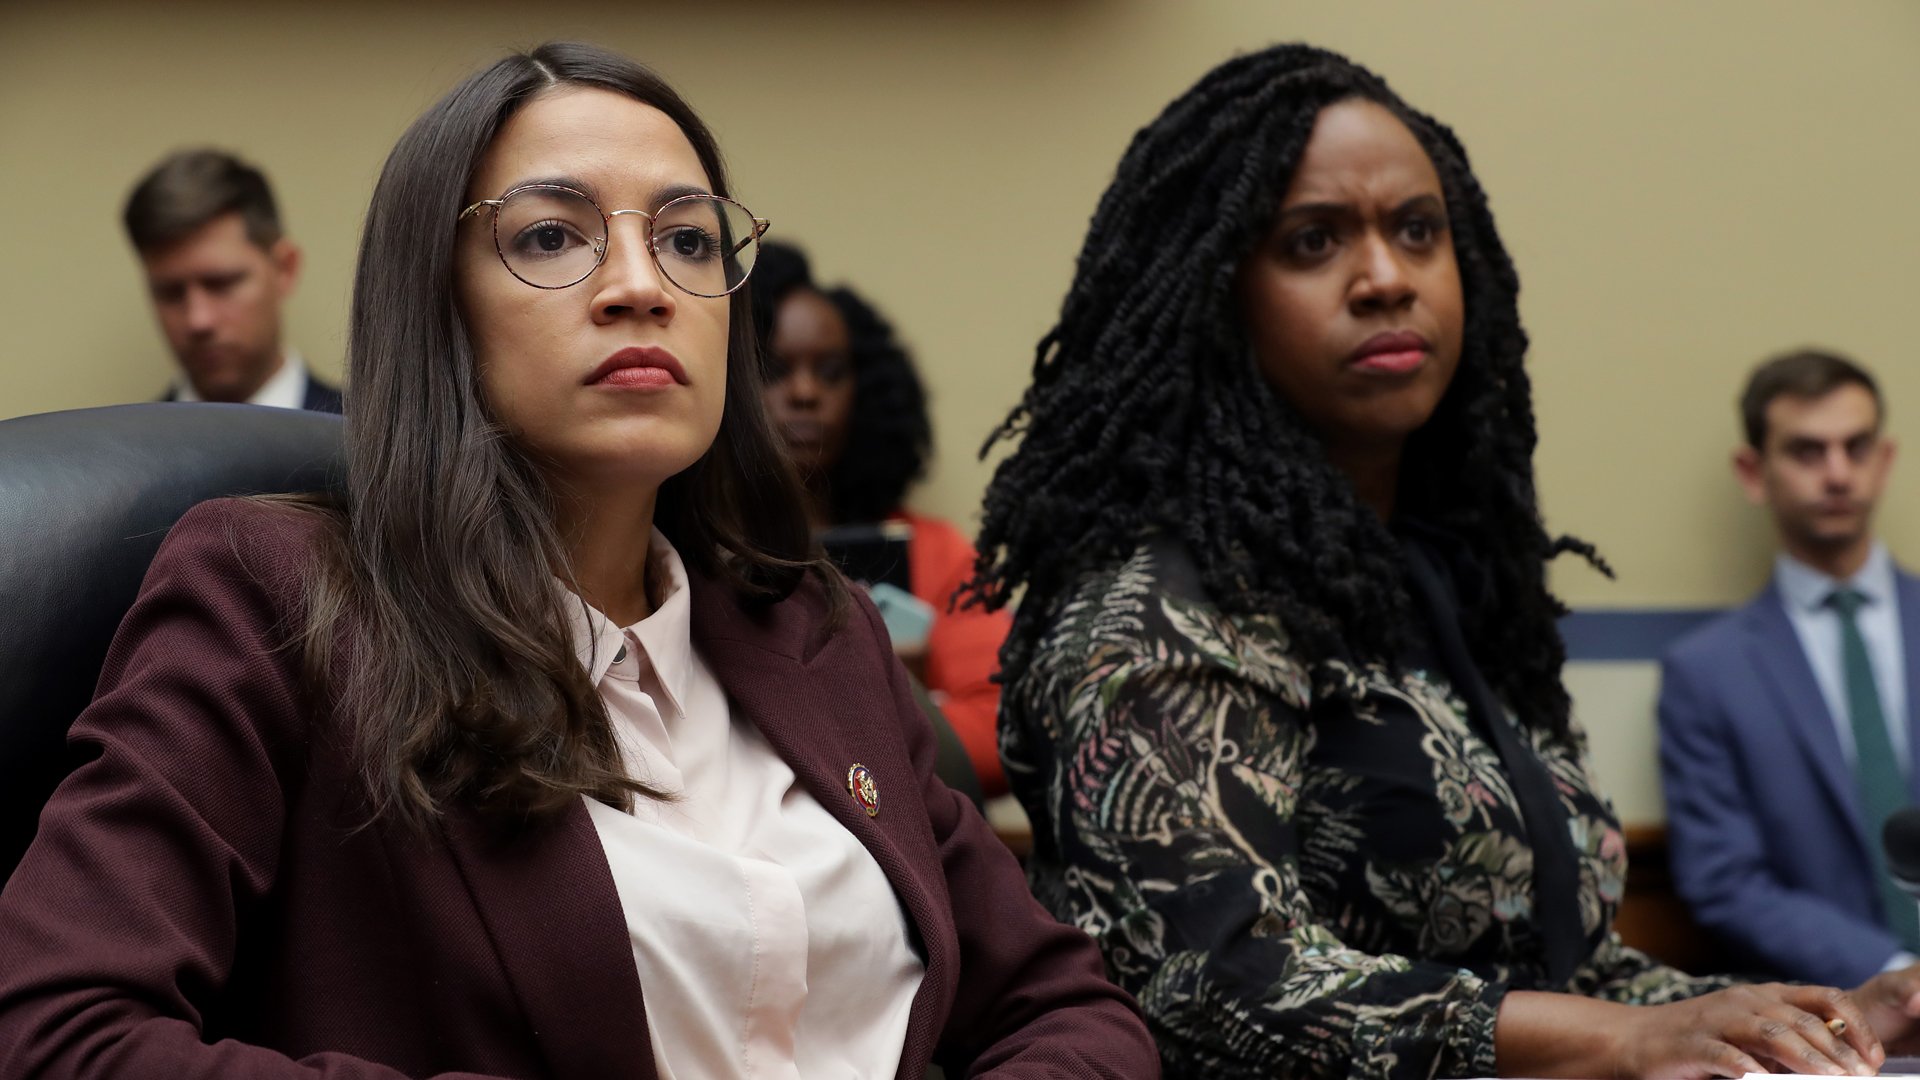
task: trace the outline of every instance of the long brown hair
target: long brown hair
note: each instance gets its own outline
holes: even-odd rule
[[[550,819],[582,794],[622,808],[657,793],[624,773],[605,708],[575,656],[565,596],[553,579],[569,572],[553,522],[553,490],[488,409],[453,287],[457,213],[474,168],[508,117],[538,95],[560,86],[589,86],[622,93],[666,113],[689,139],[717,194],[728,194],[724,167],[712,134],[672,88],[636,62],[590,45],[552,43],[505,58],[459,84],[405,131],[385,164],[367,214],[354,287],[348,350],[345,492],[325,514],[335,540],[312,580],[302,642],[315,692],[352,723],[375,815],[421,824],[453,799],[470,803],[501,824]],[[655,520],[693,572],[723,583],[744,603],[776,602],[818,568],[796,480],[778,449],[763,409],[749,300],[744,288],[733,294],[723,421],[713,444],[695,464],[661,486]],[[344,626],[356,631],[345,655],[334,649]]]

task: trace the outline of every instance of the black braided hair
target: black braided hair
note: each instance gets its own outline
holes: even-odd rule
[[[813,279],[807,257],[799,248],[780,242],[762,240],[747,286],[754,325],[763,361],[763,374],[772,375],[768,348],[779,306],[789,295],[802,290],[820,291]]]
[[[840,285],[826,294],[848,324],[855,375],[855,396],[844,450],[828,475],[831,512],[838,522],[863,522],[881,520],[901,505],[910,486],[922,476],[931,454],[931,428],[924,390],[908,352],[895,338],[892,326],[853,289]]]
[[[1449,129],[1404,103],[1379,77],[1334,52],[1293,43],[1235,58],[1215,68],[1134,137],[1095,213],[1058,322],[1038,343],[1031,387],[982,448],[1019,437],[1019,446],[997,469],[986,496],[972,598],[997,608],[1025,590],[1002,660],[1007,682],[1022,678],[1055,601],[1091,566],[1124,558],[1151,532],[1178,538],[1192,556],[1212,601],[1231,614],[1273,613],[1320,676],[1331,662],[1393,664],[1415,619],[1396,539],[1330,462],[1320,441],[1260,375],[1234,302],[1235,270],[1270,228],[1322,108],[1349,98],[1377,102],[1403,121],[1428,153],[1442,181],[1466,303],[1462,359],[1435,415],[1408,440],[1396,508],[1459,538],[1486,563],[1489,579],[1483,597],[1463,605],[1464,630],[1489,684],[1529,722],[1564,731],[1569,701],[1559,678],[1565,655],[1555,618],[1566,610],[1545,587],[1545,561],[1567,550],[1606,568],[1590,544],[1545,533],[1536,502],[1532,463],[1536,438],[1514,270],[1462,145]]]
[[[805,253],[788,243],[764,242],[752,278],[754,316],[764,355],[771,364],[771,334],[779,306],[790,295],[805,290],[820,292],[832,303],[847,325],[855,380],[853,405],[843,451],[827,473],[828,510],[834,523],[862,523],[883,520],[901,505],[910,486],[922,476],[931,454],[931,429],[924,389],[908,352],[895,338],[892,326],[856,292],[846,285],[824,290],[814,282]]]

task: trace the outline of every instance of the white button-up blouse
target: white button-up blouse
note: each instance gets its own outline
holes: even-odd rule
[[[911,1005],[925,971],[908,941],[908,923],[886,878],[868,851],[813,798],[750,722],[733,720],[724,693],[691,642],[688,584],[682,561],[667,539],[655,529],[649,554],[660,603],[652,615],[624,629],[570,594],[576,650],[607,707],[629,775],[676,797],[665,801],[638,799],[631,814],[587,800],[622,904],[645,1001],[656,1066],[661,1080],[703,1080],[710,1077],[893,1077],[898,1069]]]

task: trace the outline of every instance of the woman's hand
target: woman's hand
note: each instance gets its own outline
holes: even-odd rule
[[[1736,1077],[1755,1072],[1776,1071],[1820,1075],[1874,1075],[1886,1056],[1865,1012],[1846,992],[1831,988],[1765,984],[1735,987],[1678,1003],[1637,1008],[1632,1022],[1620,1036],[1620,1075],[1639,1077]],[[1836,1036],[1827,1023],[1833,1019],[1845,1022],[1844,1032]]]
[[[1772,1071],[1817,1075],[1875,1075],[1886,1055],[1865,1010],[1844,991],[1828,988],[1769,984],[1731,988],[1667,1006],[1626,1006],[1566,994],[1510,992],[1502,1005],[1496,1030],[1497,1067],[1505,1076],[1652,1078],[1660,1080],[1700,1080]],[[1838,1036],[1827,1024],[1834,1019],[1845,1023]]]
[[[1920,1053],[1920,964],[1877,975],[1852,992],[1873,1031],[1892,1054],[1906,1055]]]

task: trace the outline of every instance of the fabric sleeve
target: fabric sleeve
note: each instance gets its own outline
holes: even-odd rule
[[[1660,761],[1668,815],[1668,832],[1675,885],[1700,923],[1774,969],[1799,978],[1840,987],[1855,987],[1879,972],[1900,947],[1893,934],[1817,896],[1785,886],[1768,866],[1765,841],[1748,791],[1729,747],[1733,744],[1720,710],[1683,664],[1669,659],[1663,666],[1658,708]]]
[[[189,511],[164,542],[112,646],[93,703],[74,724],[68,740],[83,761],[47,803],[36,839],[0,897],[0,1077],[134,1076],[189,1080],[229,1077],[403,1080],[399,1071],[333,1053],[296,1062],[277,1052],[228,1040],[205,1044],[197,997],[224,983],[233,965],[243,911],[274,888],[288,790],[301,781],[304,730],[293,655],[274,646],[286,612],[273,595],[296,595],[297,581],[271,587],[240,553],[248,539],[237,534],[252,517],[221,500]]]
[[[946,787],[934,773],[935,746],[931,728],[912,698],[900,663],[888,665],[896,712],[906,727],[908,748],[936,839],[958,939],[961,967],[959,985],[935,1059],[951,1076],[1014,1078],[1154,1078],[1160,1075],[1158,1056],[1135,1004],[1103,974],[1099,953],[1084,934],[1053,919],[1029,894],[1020,866],[969,800]],[[870,602],[858,600],[877,642],[886,642],[885,630]]]
[[[1097,937],[1119,982],[1138,996],[1171,1074],[1216,1077],[1410,1077],[1495,1075],[1495,1023],[1506,988],[1449,965],[1359,951],[1341,942],[1315,914],[1300,878],[1296,815],[1312,735],[1302,716],[1307,688],[1258,643],[1228,640],[1223,628],[1168,607],[1166,617],[1185,626],[1179,633],[1094,647],[1091,655],[1072,658],[1046,701],[1055,718],[1051,822],[1066,869],[1061,902],[1071,920]]]
[[[1694,976],[1659,962],[1639,950],[1626,946],[1616,932],[1609,934],[1592,956],[1574,975],[1571,988],[1574,993],[1629,1005],[1660,1005],[1688,999],[1736,985],[1740,980],[1727,976]]]

